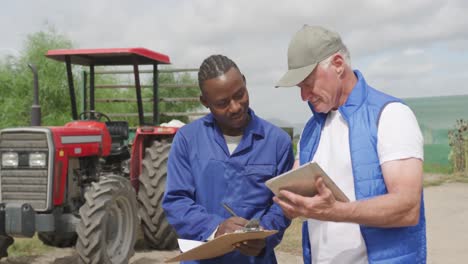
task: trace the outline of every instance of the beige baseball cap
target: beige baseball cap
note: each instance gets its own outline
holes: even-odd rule
[[[344,47],[344,45],[339,35],[335,32],[331,31],[319,26],[314,26],[304,25],[294,36],[289,45],[288,50],[288,70],[284,75],[277,83],[275,87],[290,87],[295,86],[301,82],[314,70],[318,63],[324,60]]]

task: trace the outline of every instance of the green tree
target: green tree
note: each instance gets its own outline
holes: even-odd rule
[[[0,66],[0,92],[2,95],[0,101],[1,108],[0,119],[0,127],[27,126],[30,122],[30,111],[32,102],[33,86],[33,77],[32,73],[28,67],[28,63],[35,64],[38,70],[40,93],[40,101],[42,113],[42,122],[46,125],[58,125],[70,120],[70,101],[63,98],[68,98],[67,82],[65,71],[65,67],[48,59],[44,56],[49,49],[57,49],[72,48],[72,42],[64,36],[56,32],[52,27],[45,31],[41,31],[28,35],[25,41],[19,57],[14,59],[10,57],[1,61]]]
[[[158,81],[162,87],[159,91],[159,98],[184,98],[191,97],[191,98],[200,96],[200,91],[198,85],[198,80],[188,73],[186,72],[181,74],[177,75],[171,73],[161,74],[162,78]],[[180,113],[187,112],[192,112],[202,109],[200,101],[188,102],[164,102],[160,104],[159,108],[160,112],[176,112]],[[161,122],[167,122],[175,118],[180,120],[186,123],[190,121],[188,116],[178,116],[174,117],[166,116],[161,116]],[[169,84],[182,85],[193,84],[193,86],[186,87],[180,88],[164,88],[164,84]]]

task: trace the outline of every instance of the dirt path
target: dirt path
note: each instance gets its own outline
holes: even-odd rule
[[[427,226],[428,256],[428,263],[432,264],[445,263],[443,264],[458,263],[466,263],[468,256],[468,223],[466,222],[468,218],[468,184],[460,183],[448,183],[440,186],[430,187],[425,189],[426,216]]]
[[[427,229],[428,251],[428,264],[439,264],[464,263],[468,257],[468,224],[464,224],[468,216],[468,184],[460,183],[448,183],[438,186],[425,188],[425,200]],[[57,249],[42,256],[21,257],[2,259],[0,264],[27,264],[31,263],[44,264],[71,264],[76,263],[76,256],[73,249]],[[177,254],[177,251],[137,251],[130,261],[131,264],[143,264],[164,263],[164,260]],[[278,262],[287,264],[302,263],[302,257],[300,256],[283,252],[277,252]]]

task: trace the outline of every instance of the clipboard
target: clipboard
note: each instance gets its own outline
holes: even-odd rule
[[[286,190],[303,196],[312,197],[317,193],[315,186],[315,182],[318,177],[322,177],[325,185],[330,189],[337,200],[343,202],[349,202],[348,197],[344,193],[323,170],[317,162],[309,162],[295,169],[282,174],[265,182],[266,185],[277,197],[280,190]]]
[[[233,247],[234,244],[248,240],[257,239],[263,239],[267,237],[277,233],[277,230],[261,230],[259,231],[247,231],[224,234],[199,246],[182,253],[172,258],[165,260],[166,263],[171,262],[194,260],[198,260],[214,258],[223,255],[232,251],[236,248]]]

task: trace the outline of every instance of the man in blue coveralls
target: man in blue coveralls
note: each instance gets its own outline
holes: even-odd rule
[[[294,160],[290,138],[284,131],[255,115],[254,111],[249,108],[249,99],[245,78],[233,61],[222,55],[212,55],[203,61],[198,74],[199,85],[201,90],[200,100],[205,107],[209,108],[211,113],[181,128],[174,138],[168,162],[168,173],[166,191],[163,201],[163,206],[168,220],[181,238],[202,241],[209,240],[226,233],[233,232],[244,227],[250,218],[260,218],[260,225],[267,230],[278,230],[278,233],[265,239],[247,241],[235,246],[236,250],[223,256],[207,260],[188,262],[186,263],[276,263],[274,248],[280,242],[284,231],[291,222],[284,216],[280,207],[272,202],[272,195],[263,182],[292,168]],[[238,217],[234,217],[223,208],[223,204],[227,204]]]

